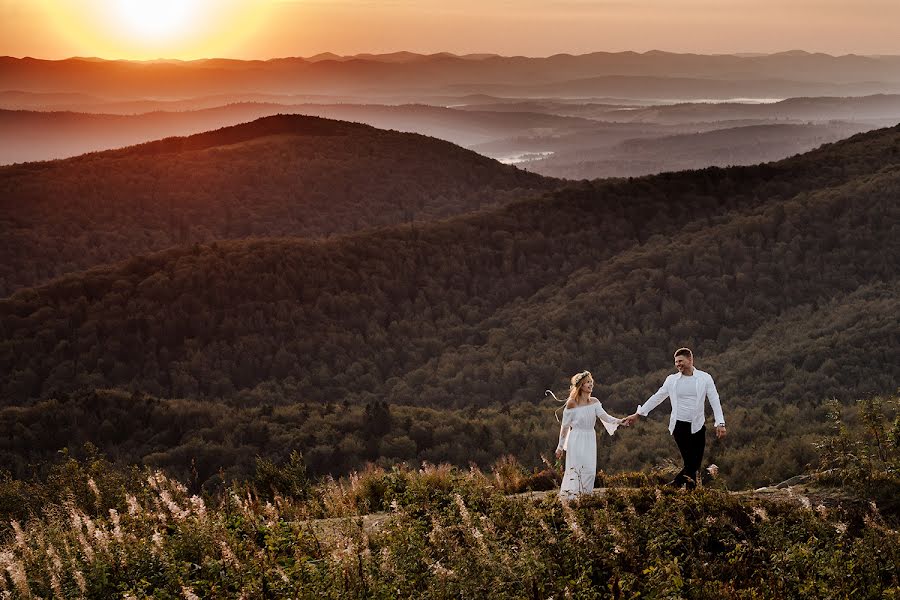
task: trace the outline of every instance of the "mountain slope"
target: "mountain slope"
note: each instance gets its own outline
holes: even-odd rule
[[[200,110],[156,111],[139,114],[103,114],[53,111],[49,112],[0,110],[0,164],[6,164],[62,158],[156,140],[164,137],[190,135],[279,114],[301,114],[369,124],[380,128],[419,133],[466,145],[538,131],[566,133],[597,124],[588,119],[551,115],[544,113],[518,113],[506,115],[490,112],[460,111],[442,107],[417,105],[389,106],[342,104],[332,105],[310,104],[240,103]]]
[[[59,446],[98,436],[114,456],[181,469],[194,457],[205,477],[225,466],[246,472],[256,454],[282,456],[288,447],[303,450],[315,472],[342,472],[371,460],[407,459],[486,464],[509,451],[533,466],[554,443],[553,404],[543,399],[543,389],[563,390],[570,373],[589,367],[598,379],[596,394],[615,415],[632,411],[668,373],[673,348],[687,343],[697,351],[698,365],[715,375],[733,431],[727,444],[713,443],[707,454],[736,485],[762,484],[790,476],[812,459],[811,439],[824,428],[821,400],[893,392],[900,381],[900,334],[896,322],[900,252],[900,127],[866,134],[772,165],[667,174],[638,180],[583,183],[546,196],[436,223],[354,234],[325,241],[291,239],[243,240],[176,248],[66,277],[0,301],[1,418],[16,434],[2,446],[2,459],[23,470],[20,453],[39,460]],[[676,453],[657,414],[637,432],[601,449],[601,463],[610,469],[650,467]],[[125,388],[125,394],[92,391],[110,387]],[[145,394],[187,400],[146,400]]]
[[[589,306],[605,306],[609,325],[642,322],[656,335],[625,345],[639,358],[616,361],[615,377],[626,377],[654,365],[641,348],[665,348],[689,333],[723,351],[729,344],[721,332],[739,326],[746,335],[787,308],[825,299],[879,278],[890,282],[896,275],[896,165],[900,155],[900,128],[866,134],[775,165],[680,173],[629,181],[583,184],[541,199],[414,229],[402,228],[350,236],[325,243],[296,240],[247,241],[179,248],[60,279],[43,288],[23,291],[0,304],[4,321],[3,368],[7,403],[81,385],[128,386],[167,396],[231,396],[265,382],[292,379],[303,397],[320,401],[337,389],[410,403],[491,404],[500,394],[520,400],[566,362],[538,358],[540,343],[524,333],[507,337],[506,328],[518,317],[531,327],[551,318],[547,333],[563,344],[581,318],[599,319]],[[552,295],[577,272],[608,294],[628,284],[607,302],[574,304],[559,313]],[[420,389],[433,371],[428,362],[457,351],[453,348],[486,350],[492,360],[464,360],[439,382]],[[692,328],[682,305],[697,296],[730,299],[715,306],[700,331]],[[511,360],[503,349],[524,342],[537,365],[525,374],[496,370]],[[591,336],[578,334],[579,343],[564,352],[574,369]],[[832,281],[818,272],[826,265],[841,275]],[[669,296],[644,291],[671,288]]]
[[[774,124],[725,127],[713,130],[671,135],[657,135],[651,138],[634,137],[611,146],[559,151],[547,158],[523,163],[529,170],[549,176],[572,178],[587,178],[620,176],[640,176],[655,173],[718,166],[746,165],[779,160],[795,154],[811,150],[825,143],[832,143],[854,134],[873,129],[871,125],[861,123],[832,122],[825,124]],[[564,146],[566,140],[560,140],[560,146]]]
[[[509,167],[442,141],[418,135],[378,130],[368,126],[295,115],[278,115],[237,126],[183,138],[175,138],[65,160],[0,168],[0,231],[7,242],[0,261],[0,294],[6,295],[23,286],[34,285],[61,274],[176,245],[253,236],[321,236],[400,223],[420,222],[493,206],[524,195],[526,190],[550,190],[556,182]]]

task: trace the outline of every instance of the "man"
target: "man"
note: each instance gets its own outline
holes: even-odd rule
[[[643,404],[638,406],[634,414],[626,417],[625,421],[630,425],[637,421],[639,417],[645,417],[666,398],[670,398],[672,409],[669,425],[669,430],[675,440],[683,459],[683,469],[670,484],[679,487],[686,485],[690,489],[694,488],[699,480],[699,473],[705,448],[705,402],[707,398],[713,410],[717,439],[723,438],[727,433],[718,393],[712,377],[708,373],[694,368],[692,351],[688,348],[679,348],[674,355],[675,368],[679,371],[668,376],[660,389]]]

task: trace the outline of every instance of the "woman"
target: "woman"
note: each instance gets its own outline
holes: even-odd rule
[[[596,398],[591,397],[594,383],[591,373],[586,370],[573,376],[571,380],[570,391],[563,413],[559,442],[556,452],[557,459],[566,451],[566,466],[560,490],[560,497],[571,498],[582,493],[592,493],[596,472],[597,455],[595,425],[598,417],[611,436],[619,425],[624,423],[623,419],[616,418],[608,414]]]

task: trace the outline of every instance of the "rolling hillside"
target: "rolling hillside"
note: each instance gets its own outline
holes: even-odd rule
[[[520,165],[543,175],[573,179],[582,178],[640,176],[668,171],[676,171],[717,166],[749,165],[783,159],[873,128],[865,123],[830,122],[818,124],[761,124],[732,127],[719,126],[713,130],[666,135],[661,130],[653,137],[633,137],[614,144],[597,146],[589,148],[567,149],[566,138],[556,142],[561,149],[549,157],[524,163]],[[570,136],[580,143],[584,136]]]
[[[893,392],[900,381],[896,300],[900,259],[900,127],[863,134],[784,161],[762,166],[682,172],[635,180],[584,182],[545,196],[435,223],[353,234],[324,241],[292,239],[246,240],[179,247],[65,277],[0,301],[3,404],[11,408],[97,388],[117,388],[158,397],[203,400],[203,405],[240,407],[343,406],[345,411],[400,406],[394,428],[364,435],[348,422],[323,428],[298,413],[287,419],[297,431],[290,444],[316,456],[317,466],[355,465],[372,456],[465,460],[455,446],[411,429],[416,421],[404,406],[462,409],[459,439],[494,440],[505,411],[523,409],[516,422],[529,428],[503,446],[534,462],[536,449],[552,442],[552,407],[541,403],[544,388],[562,389],[570,372],[591,367],[601,384],[597,391],[617,415],[629,411],[658,385],[668,368],[672,347],[693,345],[701,365],[715,373],[738,442],[723,471],[743,483],[768,480],[801,467],[810,455],[810,434],[822,426],[821,400]],[[269,445],[274,428],[234,438],[223,430],[180,423],[166,447],[238,444],[244,454]],[[605,457],[612,468],[648,466],[666,437],[653,434],[652,423],[646,433],[627,438]],[[418,414],[426,431],[439,428],[440,413]],[[760,469],[755,457],[772,452],[780,457]],[[248,426],[269,413],[248,412]],[[480,408],[498,411],[488,415],[466,414]],[[335,447],[335,435],[349,444]],[[724,447],[710,450],[712,461]]]
[[[90,114],[66,111],[43,112],[20,110],[0,110],[0,165],[63,158],[142,143],[166,137],[190,135],[280,114],[300,114],[368,124],[383,129],[392,129],[436,137],[465,146],[497,139],[540,132],[546,135],[563,135],[598,125],[589,119],[537,113],[521,113],[501,114],[494,112],[459,111],[444,107],[417,105],[389,106],[350,104],[285,104],[248,102],[198,110],[156,111],[140,114]]]
[[[527,195],[526,190],[547,190],[556,186],[556,182],[506,166],[443,141],[417,135],[378,130],[368,126],[295,115],[276,115],[249,123],[184,138],[175,138],[65,160],[0,168],[0,230],[6,242],[0,262],[0,295],[71,272],[174,246],[230,238],[277,236],[323,237],[344,232],[437,219],[500,204]]]

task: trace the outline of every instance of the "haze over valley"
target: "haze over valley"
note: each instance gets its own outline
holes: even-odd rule
[[[705,56],[655,52],[600,53],[533,58],[492,55],[408,54],[331,55],[263,61],[161,61],[137,64],[83,59],[56,61],[4,58],[0,68],[0,164],[55,159],[173,136],[188,135],[276,114],[302,114],[350,121],[440,138],[537,173],[575,179],[642,175],[689,168],[751,164],[779,159],[900,120],[900,57],[839,56],[793,52],[759,56]]]

